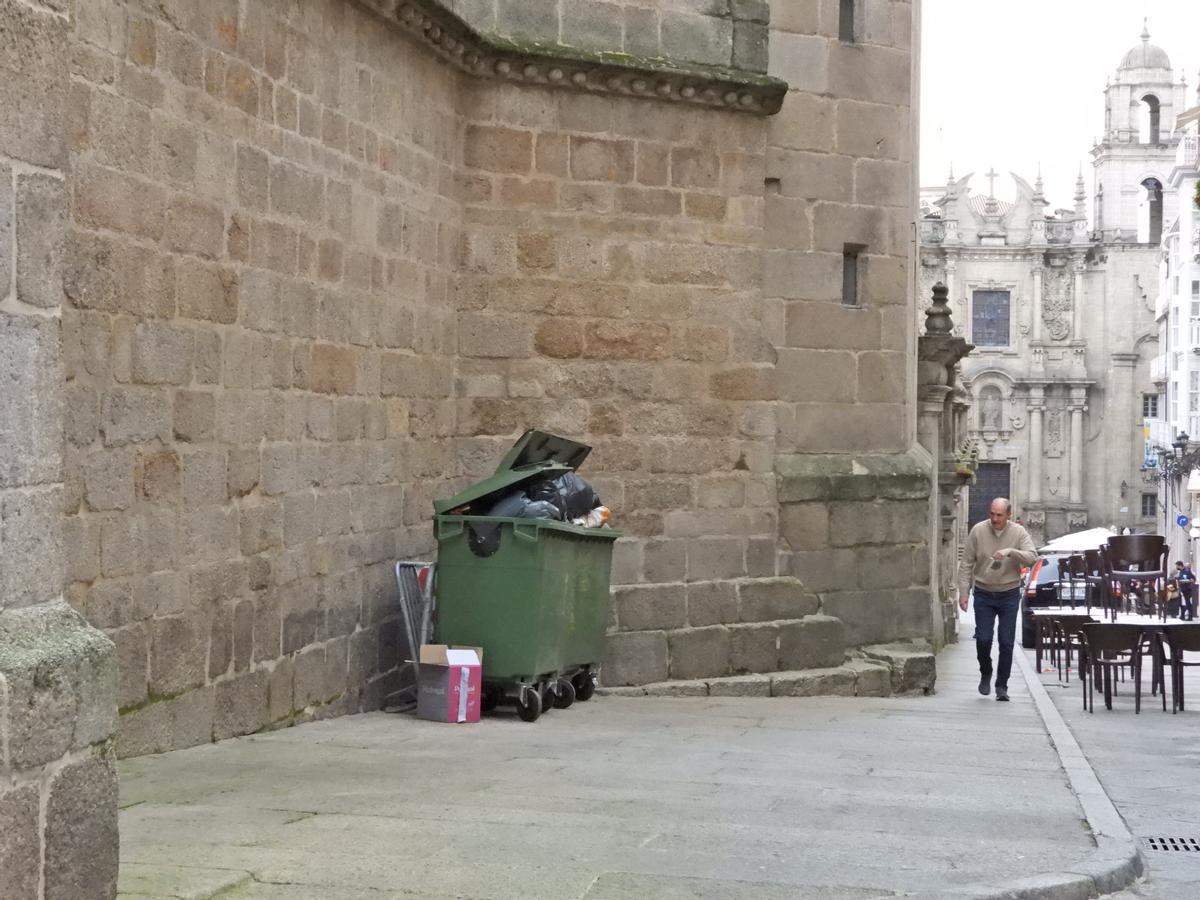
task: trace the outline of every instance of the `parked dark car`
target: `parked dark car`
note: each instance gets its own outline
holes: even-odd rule
[[[1065,588],[1059,583],[1059,556],[1040,556],[1027,574],[1022,587],[1021,620],[1021,644],[1026,647],[1034,647],[1036,642],[1036,629],[1031,608],[1067,606],[1072,605],[1072,600],[1065,595]],[[1085,586],[1077,582],[1073,589],[1073,601],[1076,606],[1083,607],[1085,600]],[[1060,599],[1060,589],[1064,593]]]

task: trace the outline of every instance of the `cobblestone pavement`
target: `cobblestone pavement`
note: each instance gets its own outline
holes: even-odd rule
[[[1075,672],[1069,685],[1061,685],[1055,671],[1043,672],[1041,679],[1107,792],[1133,834],[1142,840],[1142,850],[1149,870],[1145,879],[1127,891],[1112,897],[1160,900],[1194,900],[1200,896],[1200,852],[1163,852],[1150,849],[1148,838],[1189,837],[1200,841],[1200,671],[1190,670],[1185,683],[1185,695],[1193,706],[1184,712],[1172,716],[1169,696],[1164,714],[1160,698],[1149,696],[1149,671],[1143,673],[1144,691],[1142,713],[1135,716],[1132,685],[1119,685],[1112,712],[1104,709],[1101,697],[1097,697],[1095,714],[1083,712],[1081,688]]]
[[[1011,704],[977,695],[972,647],[966,642],[942,653],[937,695],[883,699],[823,698],[600,698],[550,713],[531,726],[507,711],[472,727],[442,725],[379,713],[338,719],[122,763],[122,892],[127,896],[342,898],[356,897],[575,898],[865,898],[1006,881],[1053,870],[1089,855],[1094,845],[1031,698],[1015,675]]]

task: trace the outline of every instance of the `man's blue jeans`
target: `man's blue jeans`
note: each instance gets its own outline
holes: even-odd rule
[[[974,592],[974,602],[976,626],[975,637],[981,675],[990,678],[992,671],[991,648],[996,620],[999,619],[999,649],[995,683],[997,687],[1007,688],[1011,669],[1017,619],[1020,611],[1020,588],[1015,588],[1006,591],[994,592],[975,587]]]

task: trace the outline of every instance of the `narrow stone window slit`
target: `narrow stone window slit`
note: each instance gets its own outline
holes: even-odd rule
[[[842,42],[851,43],[855,42],[855,6],[858,0],[840,0],[839,38]]]
[[[842,305],[850,307],[862,306],[859,294],[860,288],[860,275],[861,255],[866,249],[865,245],[855,244],[843,244]]]

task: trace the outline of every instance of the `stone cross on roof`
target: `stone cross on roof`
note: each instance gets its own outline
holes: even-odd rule
[[[989,196],[994,198],[994,182],[999,173],[996,172],[992,166],[992,169],[985,174],[989,181]]]

